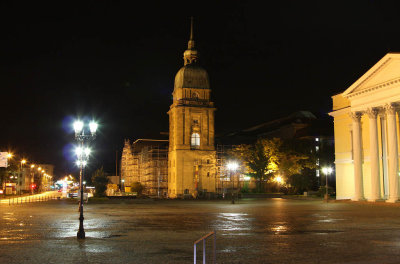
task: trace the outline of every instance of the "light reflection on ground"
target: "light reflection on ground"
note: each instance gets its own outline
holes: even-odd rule
[[[218,214],[218,218],[214,225],[216,230],[229,231],[246,231],[251,230],[251,222],[248,216],[248,214],[242,213],[222,213]],[[240,233],[235,233],[236,236]]]
[[[279,199],[241,200],[236,205],[226,201],[139,201],[97,204],[87,204],[84,211],[86,240],[76,240],[79,223],[76,202],[65,201],[33,204],[14,207],[0,205],[0,252],[0,263],[136,263],[188,263],[193,261],[193,242],[213,230],[217,230],[217,263],[310,263],[310,255],[315,263],[365,263],[371,259],[378,263],[396,263],[400,256],[400,210],[396,208],[357,206],[349,204],[328,204],[317,201],[308,202]],[[212,249],[212,239],[207,243],[207,250]]]

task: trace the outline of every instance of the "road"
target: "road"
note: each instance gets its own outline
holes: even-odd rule
[[[40,202],[45,201],[50,199],[54,199],[63,195],[57,191],[48,191],[42,193],[30,195],[22,196],[10,196],[6,198],[2,199],[0,199],[0,204],[12,204],[27,203]]]
[[[217,230],[217,263],[390,263],[400,263],[400,206],[342,203],[325,203],[321,201],[307,201],[276,199],[242,200],[235,205],[227,201],[160,201],[142,200],[102,202],[85,204],[85,227],[87,239],[83,241],[77,241],[76,234],[78,227],[78,207],[76,201],[65,200],[12,206],[0,205],[1,214],[0,231],[0,263],[193,263],[193,242],[210,231]],[[198,254],[200,261],[201,255],[201,245]],[[211,250],[211,243],[206,248]]]

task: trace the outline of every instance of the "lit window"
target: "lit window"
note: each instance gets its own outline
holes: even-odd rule
[[[316,177],[319,177],[320,175],[319,170],[316,170]]]
[[[197,133],[193,133],[191,137],[191,147],[195,149],[198,149],[200,146],[200,135]]]
[[[319,146],[316,146],[316,151],[319,151]]]

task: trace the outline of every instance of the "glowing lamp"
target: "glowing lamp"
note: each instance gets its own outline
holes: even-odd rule
[[[234,171],[238,169],[239,165],[235,162],[231,162],[227,164],[228,171],[229,170]]]
[[[76,120],[78,121],[75,121],[73,125],[75,132],[76,133],[80,133],[82,130],[84,125],[82,121]]]
[[[90,132],[93,134],[95,134],[98,127],[98,124],[96,122],[92,121],[89,123]]]

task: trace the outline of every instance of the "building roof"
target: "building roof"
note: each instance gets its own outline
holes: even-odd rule
[[[132,151],[135,152],[140,152],[143,148],[151,146],[152,147],[168,148],[168,140],[150,139],[138,139],[132,143]]]
[[[239,130],[222,135],[218,137],[217,141],[226,144],[249,144],[261,137],[265,137],[270,138],[274,137],[281,138],[305,138],[326,136],[331,137],[331,128],[326,120],[319,119],[312,113],[308,111],[298,111],[286,116],[266,122],[244,129]]]
[[[209,80],[208,74],[205,69],[196,64],[188,64],[184,66],[183,66],[178,72],[175,77],[175,81],[174,88],[187,88],[206,89],[210,89]]]
[[[184,66],[176,73],[175,79],[174,88],[187,88],[206,89],[210,89],[209,80],[208,74],[205,69],[204,69],[198,65],[198,59],[199,55],[195,47],[195,43],[193,35],[194,35],[193,30],[193,18],[192,16],[191,21],[190,38],[188,42],[188,47],[184,54]]]

